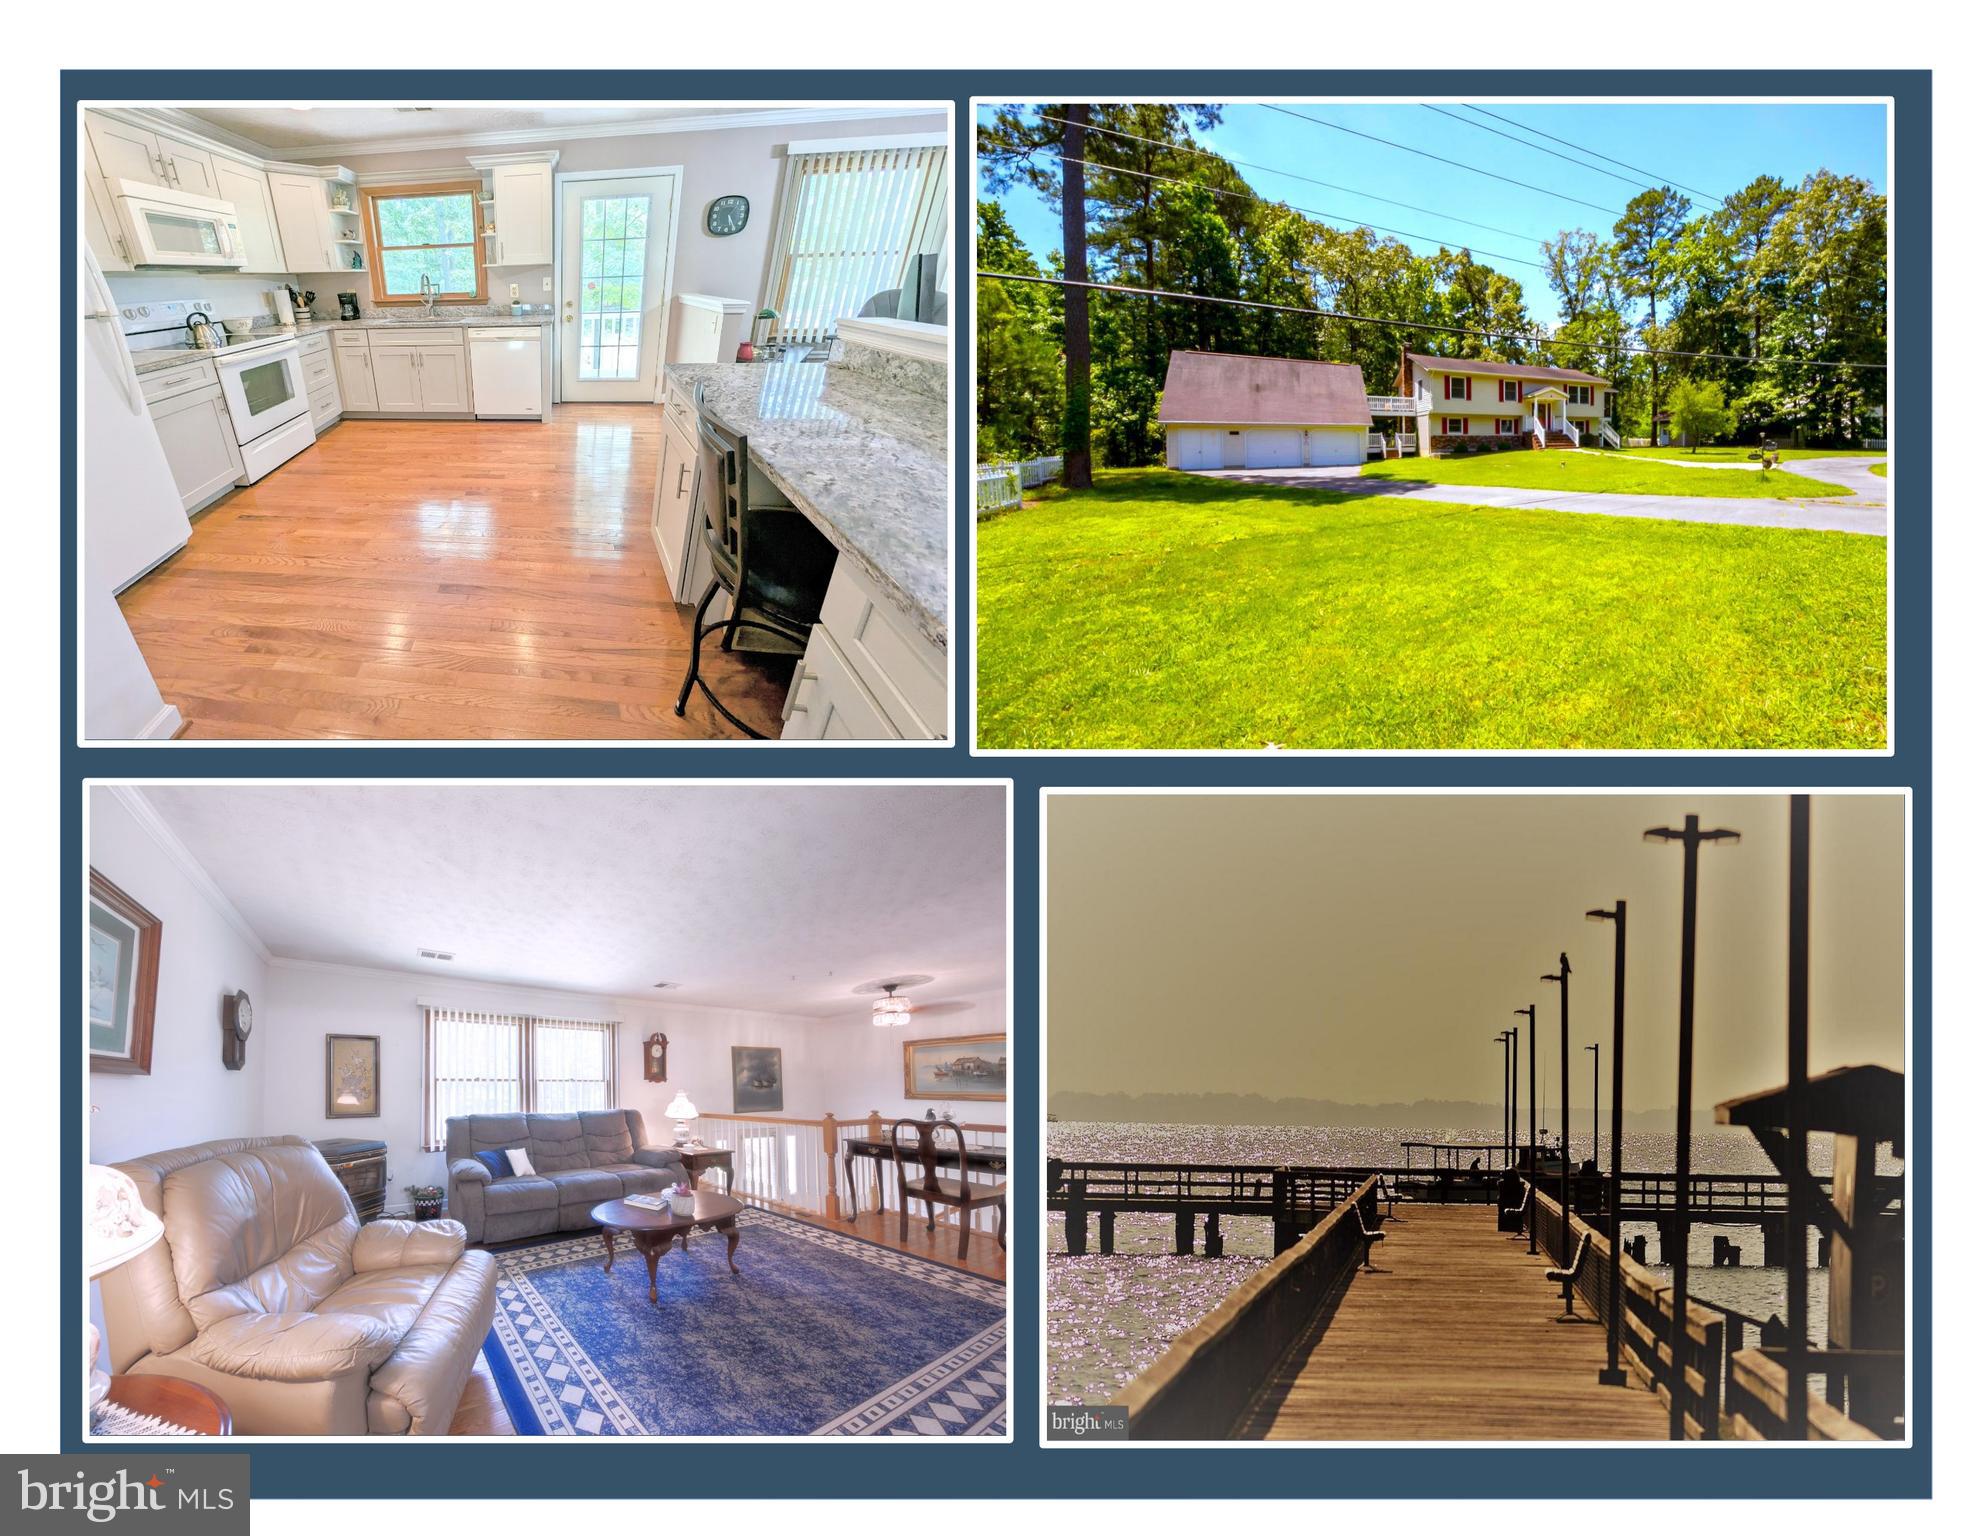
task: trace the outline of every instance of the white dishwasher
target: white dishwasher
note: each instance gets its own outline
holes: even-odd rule
[[[544,414],[541,363],[542,327],[467,327],[473,410],[476,418],[513,418],[542,419]]]

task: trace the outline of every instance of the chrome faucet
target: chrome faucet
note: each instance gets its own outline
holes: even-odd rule
[[[433,284],[427,272],[423,272],[421,278],[421,297],[428,317],[432,318],[436,301],[440,295],[439,285]]]

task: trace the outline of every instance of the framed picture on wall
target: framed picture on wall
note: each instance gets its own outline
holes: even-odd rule
[[[780,1048],[744,1047],[731,1047],[734,1113],[779,1113],[783,1111],[783,1083],[782,1054]]]
[[[380,1037],[376,1035],[351,1035],[327,1034],[326,1039],[325,1089],[325,1115],[326,1119],[373,1118],[380,1116]]]
[[[904,1096],[909,1099],[1004,1101],[1007,1096],[1007,1055],[1005,1034],[996,1033],[904,1042]]]
[[[93,868],[90,872],[90,895],[86,990],[90,1072],[150,1074],[162,929],[162,922]]]

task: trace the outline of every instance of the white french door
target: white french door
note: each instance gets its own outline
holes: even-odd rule
[[[562,401],[650,402],[656,398],[677,219],[679,171],[670,169],[605,177],[561,176],[560,307],[559,348]]]

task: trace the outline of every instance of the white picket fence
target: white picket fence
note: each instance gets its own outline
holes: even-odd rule
[[[979,466],[976,475],[976,515],[983,517],[995,511],[1022,505],[1024,491],[1047,483],[1059,476],[1062,468],[1062,456],[1055,455]]]

